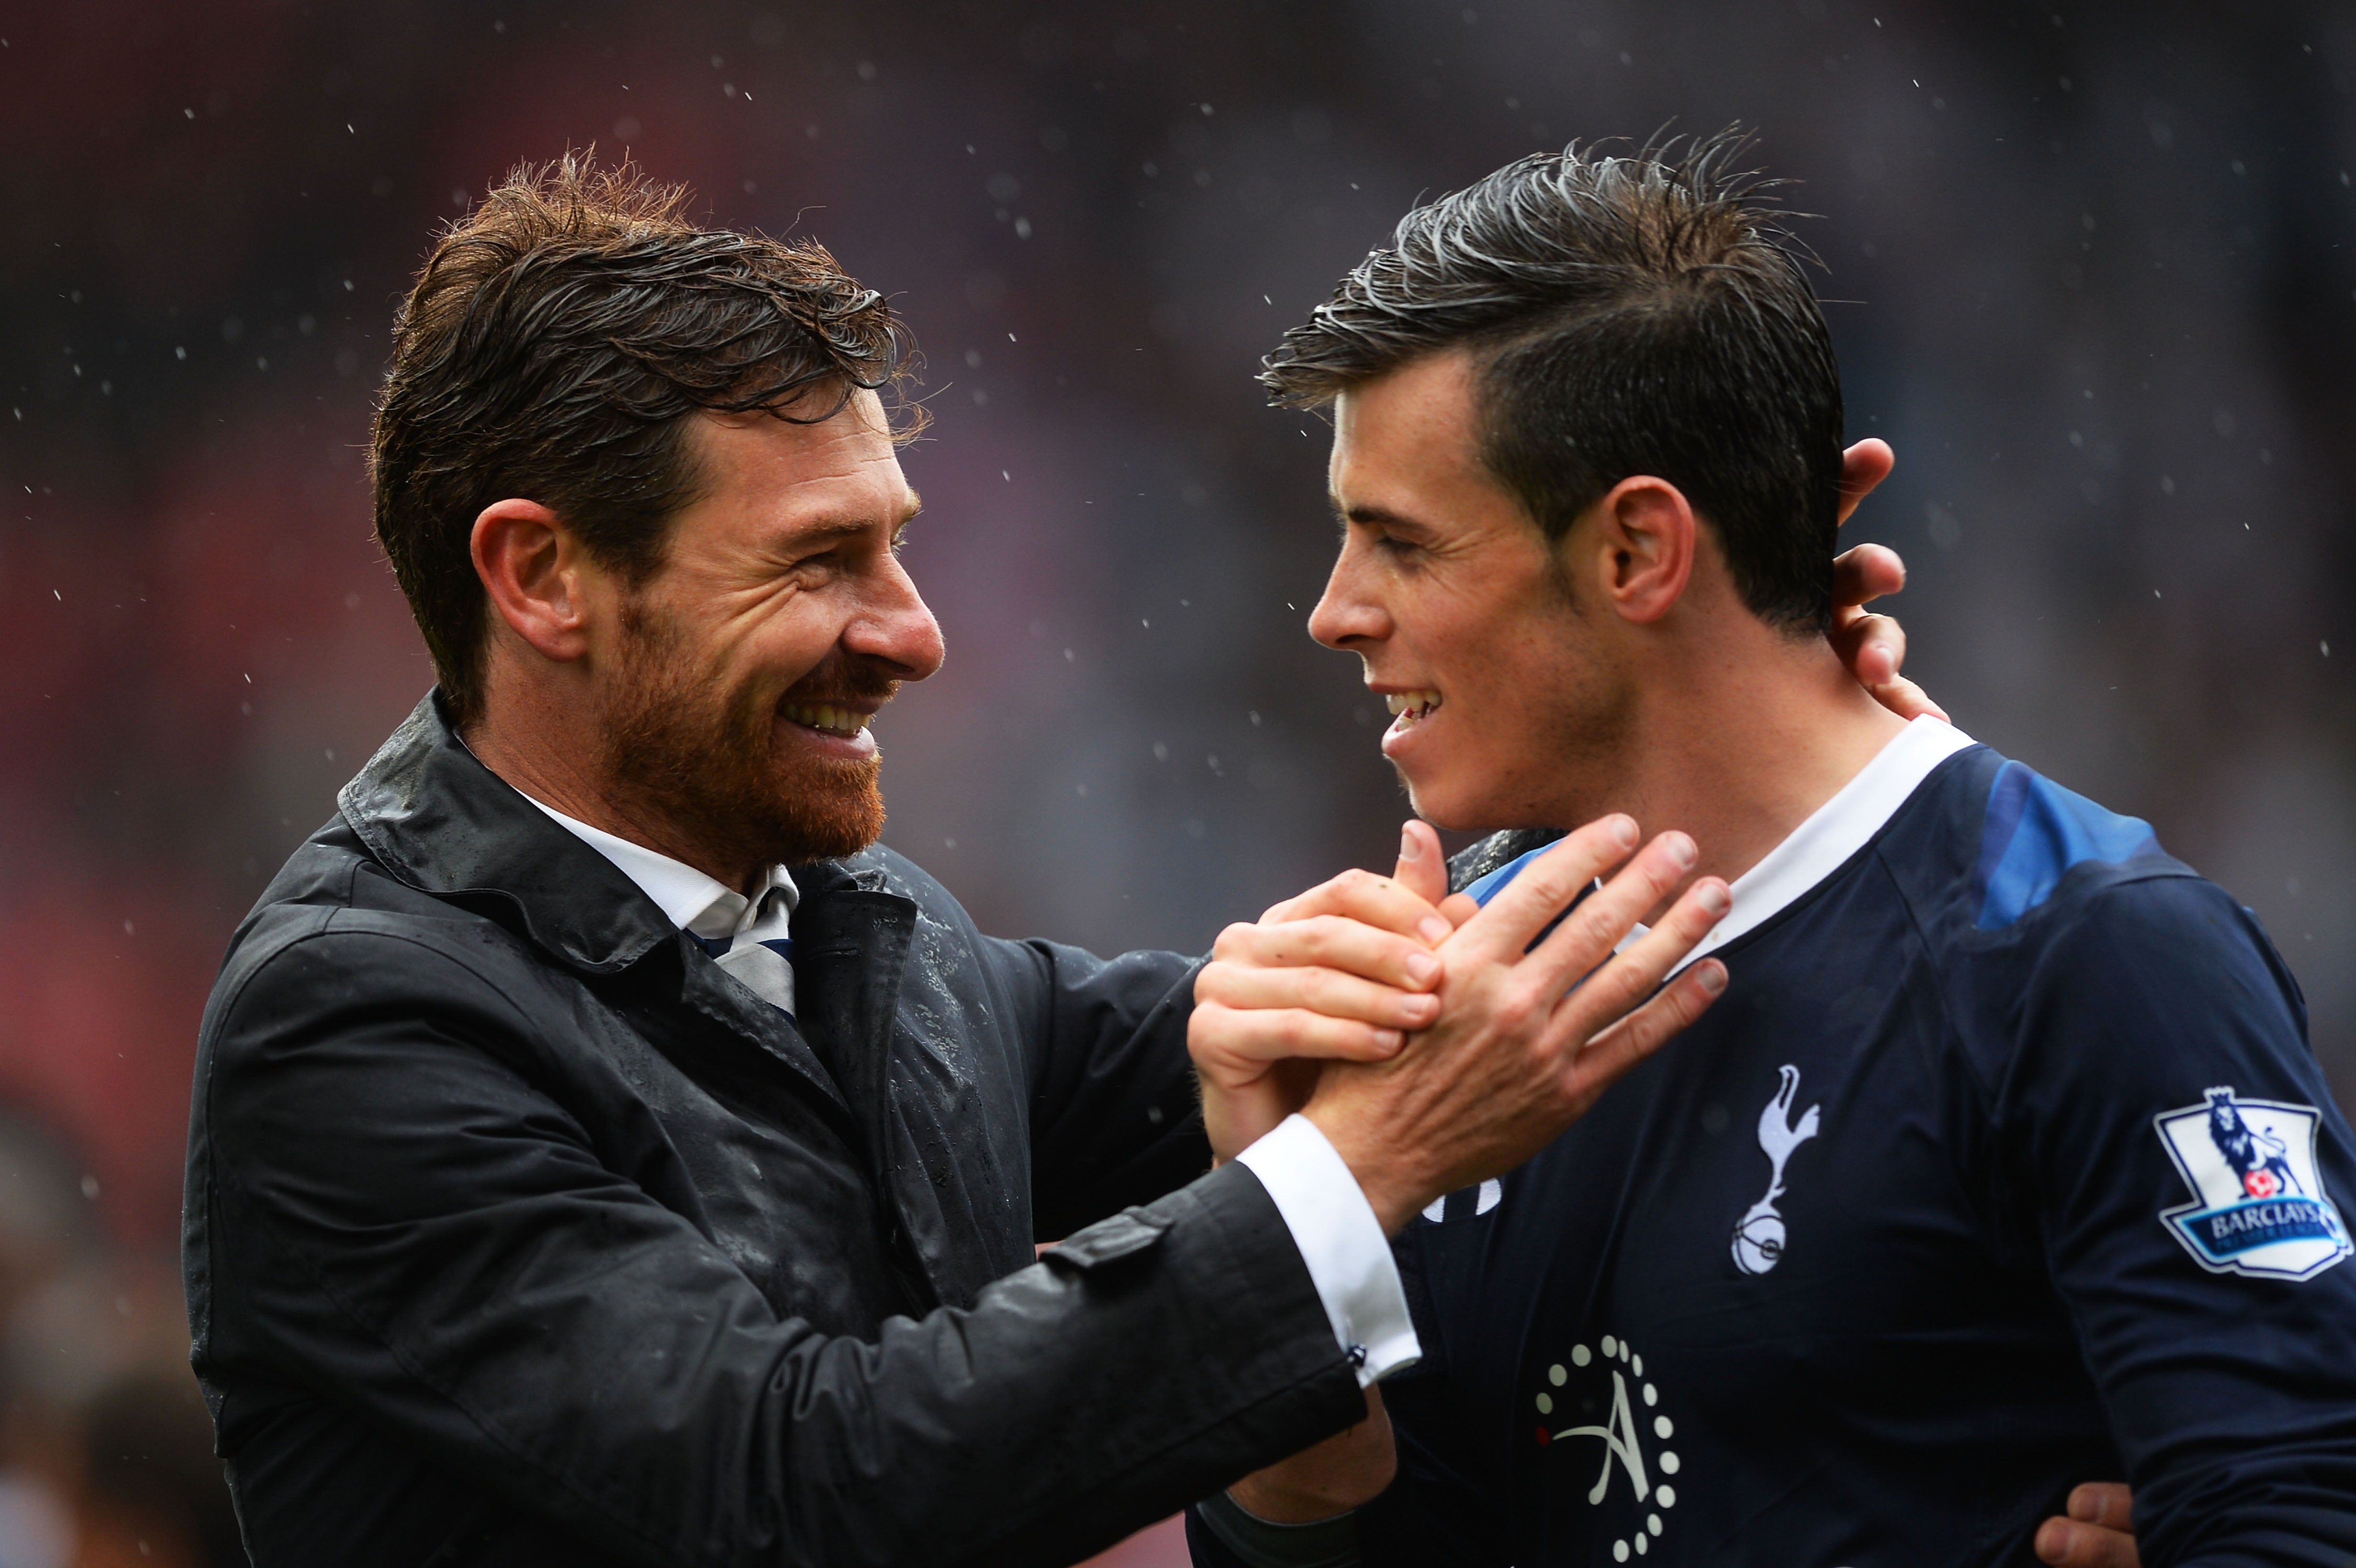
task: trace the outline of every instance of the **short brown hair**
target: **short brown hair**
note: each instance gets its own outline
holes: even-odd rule
[[[1646,473],[1677,485],[1715,530],[1740,599],[1762,621],[1795,633],[1829,627],[1843,426],[1841,383],[1826,323],[1799,263],[1802,251],[1759,201],[1767,184],[1742,168],[1750,139],[1738,129],[1609,155],[1581,147],[1524,158],[1406,216],[1389,247],[1373,251],[1269,357],[1262,379],[1280,405],[1309,408],[1426,355],[1463,347],[1476,355],[1483,463],[1554,539],[1622,478]]]
[[[669,519],[694,496],[697,480],[683,426],[695,411],[782,412],[809,392],[839,389],[828,418],[859,389],[893,385],[909,363],[905,333],[881,295],[851,279],[821,245],[699,228],[681,216],[689,193],[648,181],[629,165],[598,170],[591,155],[569,155],[545,166],[522,165],[438,238],[394,324],[392,364],[375,421],[370,463],[377,535],[414,613],[453,714],[462,724],[477,715],[488,603],[470,560],[471,526],[481,509],[504,497],[527,496],[558,514],[594,555],[641,583],[662,565]]]

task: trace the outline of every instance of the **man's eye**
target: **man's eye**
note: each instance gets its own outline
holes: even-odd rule
[[[1383,535],[1377,540],[1378,548],[1396,556],[1405,556],[1416,552],[1419,547],[1411,541],[1389,535]]]

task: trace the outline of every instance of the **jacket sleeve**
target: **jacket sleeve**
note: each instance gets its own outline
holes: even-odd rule
[[[1358,1417],[1362,1399],[1283,1222],[1248,1169],[1226,1169],[1076,1236],[1045,1261],[988,1286],[972,1308],[888,1320],[873,1339],[830,1337],[783,1316],[696,1226],[616,1173],[533,1061],[548,1040],[459,951],[387,933],[328,930],[292,942],[217,998],[199,1066],[200,1126],[191,1234],[203,1242],[198,1359],[246,1354],[526,1507],[647,1564],[779,1565],[1067,1562]]]
[[[1185,1036],[1198,961],[1171,953],[1137,952],[1105,961],[1081,950],[1049,942],[990,940],[1029,1018],[1023,1036],[1031,1044],[1033,1178],[1035,1238],[1051,1242],[1130,1204],[1149,1201],[1197,1178],[1211,1165]]]
[[[2330,1207],[2356,1191],[2350,1131],[2308,1046],[2297,987],[2252,916],[2213,885],[2180,875],[2128,881],[2091,898],[2044,946],[2019,1005],[2017,1053],[1997,1098],[2000,1147],[2104,1403],[2134,1488],[2142,1561],[2155,1568],[2347,1563],[2356,1548],[2356,1271],[2342,1243],[2203,1251],[2178,1219],[2245,1195],[2201,1191],[2196,1176],[2219,1188],[2224,1166],[2202,1115],[2183,1121],[2223,1090],[2280,1143],[2312,1136],[2313,1159],[2294,1149],[2280,1168],[2258,1168],[2254,1191],[2291,1182]]]

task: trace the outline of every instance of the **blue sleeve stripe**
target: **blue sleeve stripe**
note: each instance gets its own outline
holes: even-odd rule
[[[1477,904],[1484,906],[1538,856],[1554,846],[1549,844],[1529,851],[1476,880],[1462,891],[1473,898]]]
[[[1990,787],[1974,884],[1979,930],[2008,927],[2046,901],[2071,868],[2087,861],[2119,863],[2158,845],[2152,828],[2141,819],[2118,815],[2046,779],[2018,763],[2007,762]]]

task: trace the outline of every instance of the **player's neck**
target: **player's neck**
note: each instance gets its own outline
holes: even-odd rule
[[[1906,725],[1860,688],[1823,638],[1789,639],[1745,615],[1707,639],[1687,639],[1652,660],[1619,780],[1602,807],[1629,811],[1649,834],[1675,827],[1693,835],[1701,854],[1696,874],[1735,878],[1748,870],[1860,772]]]

